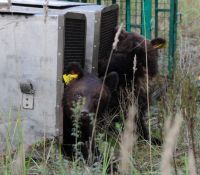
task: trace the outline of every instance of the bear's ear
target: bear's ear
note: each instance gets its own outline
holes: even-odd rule
[[[166,40],[162,38],[157,38],[153,39],[150,41],[152,45],[155,49],[160,49],[165,47],[166,45]]]
[[[81,64],[75,63],[72,63],[68,64],[65,70],[65,74],[68,75],[68,74],[77,75],[78,77],[77,76],[78,79],[82,77],[83,77],[84,72],[80,65]]]
[[[105,81],[105,85],[109,88],[111,92],[117,89],[117,87],[119,83],[119,77],[117,72],[110,72],[106,77]]]

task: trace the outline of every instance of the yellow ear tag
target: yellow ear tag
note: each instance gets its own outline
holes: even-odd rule
[[[64,74],[63,77],[65,84],[67,85],[73,80],[78,78],[78,74]]]
[[[160,49],[165,47],[166,45],[166,43],[160,43],[162,44],[158,44],[153,47],[156,49]]]

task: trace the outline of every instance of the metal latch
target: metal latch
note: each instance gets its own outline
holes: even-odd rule
[[[34,97],[35,91],[31,82],[27,82],[25,83],[20,83],[20,87],[22,94],[22,105],[24,109],[33,109],[34,107]]]
[[[33,94],[22,94],[22,105],[24,109],[33,109],[34,105],[34,98]]]

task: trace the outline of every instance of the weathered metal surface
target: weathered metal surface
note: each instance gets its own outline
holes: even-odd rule
[[[58,60],[57,62],[58,26],[57,17],[49,17],[47,22],[45,24],[42,16],[31,16],[7,15],[5,16],[1,16],[0,21],[1,30],[0,41],[1,45],[0,50],[1,59],[0,70],[0,79],[1,83],[0,88],[0,108],[2,112],[0,117],[1,127],[4,137],[6,134],[7,130],[2,130],[6,125],[10,126],[10,129],[17,128],[13,131],[23,128],[25,138],[27,138],[30,143],[44,135],[44,130],[47,135],[52,136],[56,135],[56,115],[57,81],[57,68]],[[29,107],[25,107],[25,101],[29,95],[21,92],[20,83],[30,81],[35,90],[35,94],[28,98],[30,98]],[[20,127],[15,126],[18,120],[22,121]],[[33,106],[33,97],[34,95],[34,109]],[[62,69],[62,64],[58,66]],[[14,134],[12,131],[10,135]]]

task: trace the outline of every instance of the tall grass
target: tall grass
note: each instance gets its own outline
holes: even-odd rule
[[[132,160],[133,148],[136,143],[137,139],[137,126],[135,120],[136,122],[137,112],[137,108],[135,104],[131,104],[128,108],[128,111],[127,118],[124,125],[124,131],[122,134],[122,136],[120,146],[121,146],[120,153],[121,165],[120,172],[126,174],[131,174],[132,170]]]

